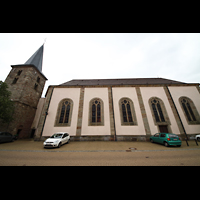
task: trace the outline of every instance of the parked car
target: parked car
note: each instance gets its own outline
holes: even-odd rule
[[[1,144],[3,142],[13,142],[15,139],[15,135],[14,137],[11,133],[7,132],[0,132],[0,140]]]
[[[196,135],[195,138],[196,140],[200,142],[200,135]]]
[[[60,133],[56,133],[54,134],[43,143],[44,147],[45,148],[52,147],[56,147],[60,148],[60,146],[66,143],[69,143],[70,137],[71,136],[67,133],[63,132],[58,132]]]
[[[182,142],[179,137],[180,136],[175,135],[177,134],[169,133],[156,133],[156,134],[150,137],[150,142],[154,143],[152,142],[154,142],[158,143],[163,144],[167,147],[171,145],[175,145],[179,147],[181,146]]]

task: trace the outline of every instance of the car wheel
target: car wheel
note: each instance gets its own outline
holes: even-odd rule
[[[166,142],[164,142],[164,145],[167,147],[170,145]]]
[[[150,141],[151,143],[155,143],[154,142],[151,138]]]
[[[197,138],[198,142],[200,142],[200,137]]]
[[[62,144],[61,141],[58,145],[58,148],[60,148]]]

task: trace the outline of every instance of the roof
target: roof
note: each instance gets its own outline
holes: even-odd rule
[[[25,63],[25,65],[29,65],[30,64],[35,65],[35,67],[37,67],[40,72],[42,72],[42,68],[43,54],[44,44],[28,59]]]
[[[10,66],[13,67],[23,67],[21,66],[31,67],[29,66],[33,67],[40,72],[41,75],[47,80],[48,80],[42,72],[42,64],[43,58],[44,44],[28,59],[24,64],[12,65]]]
[[[148,85],[165,84],[185,84],[187,83],[172,80],[168,79],[160,78],[133,78],[131,79],[76,79],[66,82],[62,84],[59,85],[62,86],[74,86],[78,85],[83,86],[104,85]]]

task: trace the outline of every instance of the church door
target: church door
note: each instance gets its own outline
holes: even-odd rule
[[[160,125],[159,128],[160,132],[163,133],[168,133],[168,130],[167,125]]]

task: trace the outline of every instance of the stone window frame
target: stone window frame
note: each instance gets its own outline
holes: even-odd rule
[[[102,99],[98,97],[94,97],[96,98],[91,99],[89,103],[89,109],[88,122],[88,126],[104,126],[104,104]],[[95,102],[95,101],[99,101],[100,102],[100,106],[101,120],[100,122],[92,122],[92,107]]]
[[[73,109],[73,100],[69,98],[65,98],[61,100],[58,105],[56,119],[55,117],[55,122],[54,127],[58,127],[62,126],[66,127],[67,126],[71,126],[72,113]],[[70,110],[68,119],[68,123],[59,123],[61,112],[63,103],[66,102],[67,100],[70,104]],[[64,115],[65,116],[66,114],[66,109]]]
[[[179,99],[179,102],[185,117],[187,122],[189,125],[193,125],[200,124],[200,116],[193,101],[189,98],[185,96],[181,96]],[[184,103],[184,104],[188,103],[189,105],[190,106],[186,106],[185,109],[182,104]],[[193,114],[194,116],[194,117],[192,116]],[[185,103],[184,101],[185,99]],[[192,113],[190,112],[192,111]],[[190,121],[189,119],[190,117]],[[191,111],[190,110],[191,108]]]
[[[151,97],[149,100],[149,106],[152,114],[153,120],[155,125],[159,126],[160,125],[168,125],[168,128],[167,126],[169,133],[171,130],[171,129],[169,125],[171,125],[170,118],[169,120],[168,114],[163,101],[160,98],[156,97]],[[161,108],[163,116],[164,116],[164,121],[162,121],[159,111],[157,109],[157,112],[159,116],[160,121],[159,122],[157,121],[155,116],[154,113],[152,106],[152,105],[154,102],[155,99],[159,104]]]
[[[133,126],[138,125],[137,122],[136,113],[134,108],[134,104],[132,100],[131,99],[127,97],[124,97],[120,99],[119,102],[119,109],[120,113],[121,125],[124,126]],[[133,122],[124,122],[123,118],[122,105],[122,101],[123,103],[125,99],[128,103],[129,101],[131,112],[131,114]]]

